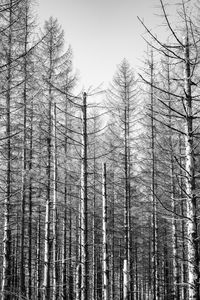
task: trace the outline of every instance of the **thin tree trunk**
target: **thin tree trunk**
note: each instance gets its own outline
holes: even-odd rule
[[[51,114],[52,106],[51,100],[52,102],[51,96],[52,98],[51,85],[49,88],[49,99],[48,118],[49,116],[48,125],[47,147],[47,194],[46,198],[45,217],[45,230],[44,251],[44,270],[43,291],[43,300],[49,300],[50,296],[50,216],[51,194],[51,158],[52,154],[51,147],[51,124],[52,118]]]
[[[124,161],[125,189],[125,196],[124,217],[124,233],[125,247],[124,251],[125,251],[124,259],[123,272],[124,276],[123,280],[124,284],[123,293],[124,300],[128,300],[130,287],[129,279],[130,265],[130,196],[130,179],[129,168],[130,160],[129,153],[130,155],[129,142],[129,101],[127,93],[127,88],[126,84],[124,88],[125,90],[125,101],[124,122],[125,129],[124,134],[124,155],[125,163]]]
[[[172,259],[173,273],[173,282],[172,293],[174,298],[175,296],[175,299],[179,300],[180,296],[179,295],[179,287],[178,283],[179,279],[178,260],[177,238],[177,234],[176,213],[176,205],[175,200],[176,196],[175,191],[175,182],[174,161],[174,152],[172,139],[173,133],[172,129],[170,129],[169,143],[170,149],[170,175],[171,197],[171,201],[172,221],[171,225],[172,231],[172,249],[173,255]],[[168,90],[169,112],[169,128],[173,127],[172,126],[172,117],[171,112],[172,114],[171,105],[172,105],[171,100],[171,88],[169,62],[168,60],[167,67],[167,78]]]
[[[137,238],[136,236],[135,243],[135,293],[136,291],[135,296],[136,294],[135,299],[138,300],[139,298],[139,281],[138,276],[139,278],[138,273],[138,251],[137,247],[138,248]]]
[[[166,240],[163,241],[164,245],[164,279],[164,297],[167,299],[168,296],[172,297],[172,299],[174,299],[174,295],[172,289],[173,287],[170,286],[175,282],[171,282],[170,279],[170,261],[169,257],[168,244]],[[164,237],[166,237],[168,233],[167,230],[167,221],[165,224],[164,235]]]
[[[76,300],[80,300],[81,298],[81,264],[78,264],[76,270]]]
[[[82,109],[83,115],[83,128],[82,151],[82,159],[81,182],[81,260],[82,266],[81,270],[82,274],[81,279],[81,300],[88,300],[88,261],[89,257],[88,252],[88,226],[87,215],[88,197],[87,188],[88,182],[87,184],[88,179],[87,154],[87,102],[86,104],[87,97],[86,93],[83,93],[83,105]]]
[[[96,290],[96,297],[98,300],[103,298],[102,289],[102,256],[101,254],[102,248],[100,245],[97,249],[96,262],[96,272],[97,276],[96,285],[97,289]]]
[[[151,54],[151,60],[150,64],[151,80],[150,78],[151,86],[150,96],[151,98],[151,105],[150,103],[151,109],[151,158],[152,164],[151,185],[152,202],[153,206],[153,256],[153,300],[157,300],[158,298],[158,273],[157,262],[158,260],[157,255],[157,203],[155,195],[156,190],[155,189],[156,184],[155,181],[155,138],[154,117],[154,91],[153,87],[154,75],[153,52],[152,51]]]
[[[69,300],[73,300],[73,292],[74,288],[73,287],[74,283],[73,276],[73,271],[72,260],[73,262],[72,255],[72,222],[72,199],[71,192],[71,188],[70,186],[69,191],[70,195],[69,196],[70,203],[69,204],[70,208],[69,206],[69,252],[68,250],[69,255],[68,259],[69,263],[69,282],[68,286],[69,294]]]
[[[41,265],[41,249],[40,251],[41,245],[40,237],[41,233],[40,231],[41,216],[41,212],[40,207],[39,205],[38,212],[38,217],[37,230],[36,253],[36,295],[37,295],[36,299],[39,300],[41,299]]]
[[[65,105],[65,135],[64,154],[65,155],[64,162],[64,211],[63,230],[63,240],[62,259],[62,298],[65,299],[67,298],[67,207],[68,189],[68,176],[67,169],[68,163],[67,165],[68,159],[67,160],[68,148],[68,125],[67,121],[68,105],[67,99],[66,98]],[[66,92],[67,94],[67,89]]]
[[[107,235],[107,198],[106,183],[107,185],[106,178],[107,174],[106,173],[106,163],[104,163],[102,167],[103,171],[102,178],[102,202],[103,222],[102,230],[103,234],[103,243],[102,247],[103,261],[103,298],[104,300],[108,300],[108,254]]]
[[[53,241],[52,245],[53,257],[53,271],[52,269],[53,276],[53,295],[52,300],[57,300],[58,294],[58,289],[57,266],[57,141],[56,124],[57,120],[56,111],[56,104],[54,101],[53,110]]]
[[[81,244],[81,235],[80,231],[81,227],[80,212],[80,201],[77,206],[78,206],[77,211],[78,211],[78,215],[76,217],[76,283],[75,290],[76,300],[80,300],[81,298],[81,291],[80,293],[81,285],[81,248],[80,250]]]
[[[115,299],[115,257],[114,253],[115,245],[115,236],[114,232],[115,224],[115,193],[116,195],[115,188],[115,180],[114,171],[113,169],[113,174],[112,191],[113,189],[112,198],[112,225],[111,250],[111,262],[110,266],[111,272],[111,284],[110,299],[113,300]]]
[[[93,300],[96,300],[96,277],[97,279],[96,270],[96,221],[95,223],[96,217],[95,219],[96,215],[96,146],[94,142],[94,148],[93,155],[94,159],[93,164],[94,164],[93,169],[93,204],[92,211],[93,209],[92,224],[92,265],[92,295],[91,295]],[[96,132],[96,125],[94,122],[94,126],[93,131]]]
[[[122,243],[120,238],[119,243],[119,268],[120,266],[119,271],[119,296],[120,300],[123,300],[123,286],[124,288],[123,281],[123,262],[122,257],[123,253],[121,252],[123,252],[122,247]]]
[[[180,177],[179,184],[179,190],[181,202],[180,205],[180,213],[183,217],[180,224],[181,240],[182,243],[181,248],[181,256],[182,260],[180,270],[181,277],[180,280],[181,285],[180,286],[181,291],[180,292],[180,296],[181,300],[187,299],[187,272],[187,268],[186,239],[186,221],[184,217],[186,215],[185,202],[185,195],[184,182],[183,161],[183,148],[181,136],[179,133],[179,158],[180,156],[179,163],[179,167],[180,165],[179,171],[179,179]]]
[[[149,220],[149,234],[148,238],[149,236],[148,251],[148,298],[150,299],[152,296],[153,295],[152,290],[153,279],[152,278],[152,234],[151,230],[152,226],[151,217]]]
[[[13,244],[12,252],[13,257],[12,264],[13,264],[12,269],[12,283],[11,281],[12,290],[15,294],[17,291],[17,287],[18,267],[18,247],[19,225],[19,221],[18,212],[17,210],[16,223],[17,225],[15,239],[14,237]]]
[[[178,256],[177,239],[177,234],[176,214],[175,193],[174,174],[174,167],[173,158],[171,158],[171,205],[173,214],[172,219],[172,246],[173,256],[172,260],[173,268],[173,292],[175,299],[179,300],[179,287],[178,283],[179,279],[178,260]]]
[[[188,35],[185,39],[184,55],[185,61],[185,79],[184,77],[185,85],[185,107],[187,116],[185,126],[185,148],[186,162],[185,166],[186,174],[186,194],[187,200],[186,204],[187,226],[187,241],[188,255],[187,259],[188,265],[188,278],[189,300],[195,300],[199,299],[199,286],[198,282],[199,278],[199,273],[198,269],[199,265],[198,248],[197,224],[196,207],[195,182],[194,157],[193,134],[193,125],[192,104],[191,83],[190,60],[190,53]]]
[[[21,200],[21,232],[20,237],[21,243],[20,258],[21,256],[20,269],[20,293],[22,297],[26,297],[25,275],[25,255],[24,251],[25,247],[24,248],[25,242],[25,211],[27,192],[27,183],[26,179],[27,173],[27,83],[28,79],[27,74],[27,64],[28,66],[27,59],[27,55],[25,55],[24,58],[23,66],[24,76],[23,99],[23,134],[22,157],[22,177]],[[24,15],[25,13],[24,29],[25,33],[24,34],[24,53],[27,53],[28,39],[28,4],[26,1],[25,6],[25,10]],[[30,291],[30,288],[28,288],[28,291]]]
[[[10,217],[10,213],[11,191],[11,141],[10,137],[11,133],[11,114],[10,109],[11,103],[11,63],[12,59],[11,55],[12,39],[12,27],[11,24],[9,29],[8,44],[8,56],[7,61],[8,65],[7,74],[7,84],[6,107],[6,134],[7,138],[6,153],[6,191],[4,203],[4,218],[3,249],[2,284],[1,289],[2,295],[1,300],[10,300],[11,282],[11,273],[10,275],[11,269],[11,240]],[[9,23],[12,24],[13,20],[12,4],[12,0],[10,0],[9,15]]]
[[[66,203],[66,199],[65,201],[64,219],[63,222],[63,241],[62,258],[62,298],[65,299],[67,298],[67,247],[66,249],[67,241],[67,220]],[[63,197],[66,197],[66,193],[65,196]]]
[[[92,257],[93,261],[92,268],[92,299],[95,300],[96,300],[96,237],[95,214],[96,205],[95,188],[96,190],[95,183],[95,179],[94,179],[93,186],[94,190],[93,203],[93,226],[92,231],[93,235],[92,250]],[[94,176],[95,178],[95,169],[94,171]]]
[[[30,139],[29,158],[29,209],[28,228],[28,272],[29,276],[28,281],[28,296],[30,300],[32,296],[32,252],[32,176],[31,172],[32,170],[33,150],[33,103],[31,103],[30,130]]]

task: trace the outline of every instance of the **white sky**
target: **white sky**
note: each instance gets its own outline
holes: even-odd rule
[[[142,25],[138,22],[137,16],[143,19],[149,28],[153,28],[155,32],[162,32],[163,35],[165,30],[157,25],[162,22],[160,17],[155,15],[160,13],[159,4],[159,0],[38,0],[38,16],[42,23],[51,16],[56,17],[61,25],[65,32],[65,37],[67,44],[71,44],[74,56],[74,68],[79,71],[81,80],[81,85],[87,89],[90,86],[96,87],[101,83],[106,83],[111,81],[117,66],[125,56],[137,73],[146,49],[146,45],[141,36],[144,32]],[[177,0],[172,0],[167,2],[175,3]]]

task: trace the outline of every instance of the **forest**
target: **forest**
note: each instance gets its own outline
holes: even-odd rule
[[[199,300],[200,260],[199,228],[200,206],[200,129],[199,125],[200,111],[200,31],[200,0],[179,0],[176,9],[176,25],[172,25],[168,11],[167,1],[159,0],[161,21],[169,36],[163,41],[143,21],[142,16],[138,16],[138,24],[144,29],[147,48],[139,75],[125,58],[116,64],[116,71],[106,90],[96,87],[81,90],[78,77],[73,66],[73,46],[67,45],[64,33],[57,19],[51,16],[40,29],[34,17],[35,0],[0,0],[0,204],[0,296],[1,300],[25,299],[60,300]]]

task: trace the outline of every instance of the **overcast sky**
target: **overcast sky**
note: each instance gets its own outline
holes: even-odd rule
[[[159,0],[38,0],[39,4],[37,8],[39,20],[42,22],[52,16],[56,17],[64,30],[66,42],[71,44],[74,56],[74,65],[75,69],[79,70],[82,85],[87,88],[91,85],[95,87],[101,83],[111,81],[117,66],[125,56],[131,65],[137,72],[143,58],[146,45],[141,36],[145,32],[137,18],[139,16],[144,19],[146,24],[157,32],[159,32],[158,24],[161,23],[161,19],[155,15],[160,13],[159,7]]]

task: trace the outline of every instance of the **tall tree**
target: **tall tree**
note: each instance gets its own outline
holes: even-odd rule
[[[151,37],[161,48],[159,51],[173,60],[173,65],[176,65],[177,77],[176,79],[179,83],[179,93],[175,92],[170,92],[170,94],[178,104],[174,108],[160,98],[159,101],[166,107],[170,109],[175,116],[181,120],[181,121],[170,127],[175,131],[181,133],[184,138],[184,143],[185,149],[184,154],[184,166],[179,164],[179,167],[184,170],[185,180],[185,186],[180,187],[185,195],[186,211],[182,218],[186,217],[187,227],[186,237],[187,243],[188,295],[188,299],[199,299],[199,287],[198,283],[199,273],[198,267],[199,263],[199,252],[197,244],[197,224],[197,212],[196,189],[197,180],[195,175],[196,169],[195,160],[196,138],[198,130],[194,127],[196,116],[198,116],[198,110],[195,110],[195,105],[196,85],[195,80],[199,54],[197,48],[197,37],[196,35],[197,29],[190,19],[187,4],[182,0],[180,14],[181,14],[183,23],[182,30],[184,30],[185,35],[184,42],[180,39],[178,30],[173,28],[171,24],[162,0],[160,1],[166,25],[172,36],[173,41],[166,44],[162,42],[145,27]],[[160,91],[169,95],[169,91],[168,89],[162,88],[157,84],[155,84],[155,88]],[[180,124],[183,126],[180,129]]]
[[[53,111],[55,100],[55,91],[52,85],[55,85],[57,76],[59,75],[61,62],[63,61],[63,49],[64,41],[63,32],[60,27],[57,20],[52,18],[45,22],[44,31],[45,38],[43,40],[40,47],[41,63],[43,68],[44,88],[44,104],[47,105],[47,117],[46,122],[47,126],[46,131],[46,149],[47,155],[46,176],[47,180],[46,187],[46,205],[45,222],[44,261],[44,271],[43,294],[43,299],[49,299],[50,295],[50,264],[51,258],[50,254],[51,240],[50,226],[51,220],[50,216],[51,214],[51,205],[53,198],[52,191],[53,175],[52,162],[53,152],[52,148],[53,144],[52,133]],[[46,56],[46,60],[44,63],[41,57]],[[57,279],[56,277],[53,284],[57,286]],[[53,238],[53,243],[55,243],[55,235]],[[54,285],[54,292],[56,288]],[[54,277],[56,274],[54,271]],[[55,261],[54,266],[55,268]]]
[[[130,180],[131,174],[130,175],[131,156],[131,149],[132,137],[130,133],[133,128],[134,114],[136,110],[135,105],[136,83],[133,72],[129,64],[125,58],[119,66],[115,76],[114,75],[113,83],[110,90],[108,94],[109,105],[112,106],[112,113],[113,121],[116,122],[112,130],[112,135],[116,129],[120,132],[118,144],[119,144],[119,153],[122,158],[121,163],[123,170],[123,175],[124,203],[124,265],[123,269],[124,279],[123,278],[124,286],[124,299],[128,299],[129,295],[134,294],[129,288],[133,286],[130,282],[130,276],[131,254],[130,255],[131,242],[130,238],[131,234],[130,212],[131,204],[130,194],[131,186]]]
[[[29,227],[28,225],[29,239],[29,254],[28,263],[29,267],[28,294],[31,299],[31,288],[32,266],[31,258],[32,234],[32,190],[31,176],[28,176],[29,182],[27,179],[27,175],[32,167],[32,149],[28,148],[32,148],[33,126],[33,81],[32,82],[33,74],[33,51],[30,51],[32,35],[32,32],[34,25],[33,19],[31,15],[31,0],[27,0],[22,3],[22,7],[21,26],[23,26],[23,34],[21,38],[22,50],[24,54],[22,58],[22,75],[21,75],[23,83],[22,94],[23,110],[22,123],[22,171],[21,194],[21,233],[20,235],[21,239],[20,243],[21,245],[20,256],[21,254],[20,263],[20,293],[22,296],[26,296],[25,275],[25,241],[26,217],[26,208],[28,203],[28,207],[29,213],[28,219]]]
[[[6,175],[5,185],[4,218],[4,227],[3,250],[3,261],[2,284],[2,299],[9,299],[12,290],[11,279],[11,260],[11,217],[12,189],[13,164],[17,161],[13,157],[14,146],[12,137],[17,135],[14,126],[14,114],[12,108],[14,108],[16,104],[15,97],[17,88],[17,84],[19,84],[16,79],[19,74],[19,64],[16,60],[18,57],[15,52],[21,50],[17,41],[17,40],[22,32],[21,21],[22,8],[24,1],[20,1],[16,2],[11,0],[2,3],[0,13],[2,31],[0,32],[1,36],[1,82],[2,80],[1,88],[1,92],[6,104],[2,103],[3,111],[5,111],[5,124],[2,124],[5,129],[6,136],[5,137],[5,151],[6,155],[5,160],[6,169],[4,170]],[[12,63],[16,61],[16,65]],[[15,126],[18,121],[16,119]]]

